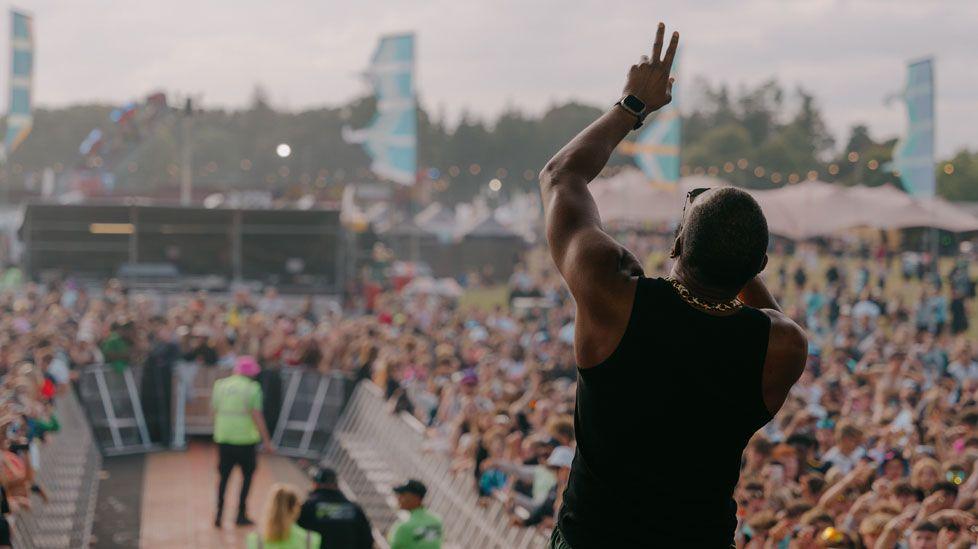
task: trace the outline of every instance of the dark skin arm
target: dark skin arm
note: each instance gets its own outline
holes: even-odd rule
[[[587,186],[600,172],[617,146],[635,125],[636,117],[616,106],[585,129],[555,155],[539,175],[544,205],[547,237],[553,259],[576,302],[575,349],[578,365],[582,368],[593,367],[609,357],[625,332],[636,286],[636,277],[643,275],[640,262],[603,230],[595,203]],[[634,95],[646,103],[648,113],[657,110],[670,102],[672,80],[669,76],[679,39],[678,33],[674,33],[664,56],[662,52],[665,28],[660,22],[651,57],[644,56],[629,72],[622,95]]]
[[[553,259],[576,302],[575,352],[579,368],[591,368],[606,360],[618,345],[627,327],[638,277],[643,274],[640,262],[603,230],[595,202],[586,185],[600,173],[617,146],[634,126],[635,117],[616,106],[586,128],[552,158],[540,175],[548,241]],[[780,409],[791,387],[802,373],[807,357],[807,344],[804,331],[786,316],[760,280],[755,278],[742,289],[741,298],[749,305],[760,309],[771,318],[771,330],[763,377],[763,396],[765,404],[772,414]],[[671,102],[671,68],[680,36],[674,33],[663,57],[665,26],[659,24],[651,58],[644,55],[639,63],[630,68],[623,93],[634,95],[646,103],[650,113]]]
[[[755,276],[741,291],[738,297],[747,305],[762,310],[771,320],[771,328],[766,359],[762,376],[763,398],[768,411],[773,415],[781,408],[791,388],[800,377],[806,365],[808,352],[807,337],[802,328],[785,315],[776,301],[759,276]]]

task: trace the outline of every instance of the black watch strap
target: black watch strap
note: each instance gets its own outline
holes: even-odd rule
[[[648,113],[645,112],[646,106],[644,102],[632,95],[627,95],[614,104],[636,117],[637,121],[633,127],[633,131],[639,129],[643,124]]]

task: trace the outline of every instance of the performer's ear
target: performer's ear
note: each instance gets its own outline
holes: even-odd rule
[[[762,271],[763,272],[767,265],[769,260],[769,258],[767,254],[765,254],[762,260],[761,264],[759,268],[758,273],[759,275]]]

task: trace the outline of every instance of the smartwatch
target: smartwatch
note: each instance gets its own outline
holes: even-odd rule
[[[633,130],[640,128],[642,126],[647,115],[646,110],[646,104],[634,95],[628,95],[619,100],[615,105],[620,107],[637,118],[637,122],[633,128]]]

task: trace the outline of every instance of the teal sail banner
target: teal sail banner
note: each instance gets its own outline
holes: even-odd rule
[[[7,119],[7,128],[4,143],[5,152],[9,155],[26,139],[32,129],[32,82],[34,59],[34,42],[32,17],[12,9],[11,14],[11,55],[10,90]]]
[[[377,113],[368,127],[355,130],[344,128],[344,137],[348,142],[361,144],[372,159],[371,168],[377,175],[404,185],[413,185],[417,180],[417,121],[414,79],[414,58],[415,42],[413,33],[382,37],[366,74],[373,87],[377,103]]]
[[[672,102],[648,118],[636,141],[623,149],[634,156],[635,162],[652,183],[665,183],[674,184],[678,182],[680,175],[681,122],[679,101],[680,95],[680,81],[678,77],[672,91]],[[678,73],[679,60],[678,55],[673,62],[673,74]]]
[[[906,86],[902,95],[906,105],[908,118],[908,127],[906,136],[899,141],[894,150],[893,166],[898,172],[907,192],[915,196],[930,197],[934,196],[936,188],[935,161],[935,117],[933,60],[928,58],[909,63]]]

